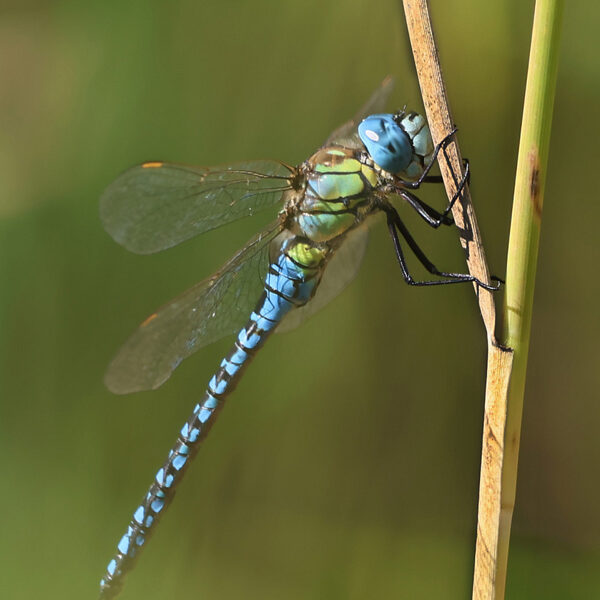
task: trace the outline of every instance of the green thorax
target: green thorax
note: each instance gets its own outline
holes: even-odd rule
[[[295,233],[304,236],[315,242],[324,242],[343,234],[361,222],[373,208],[375,199],[373,191],[379,183],[379,178],[373,167],[359,161],[359,153],[351,149],[335,146],[321,148],[299,168],[303,175],[301,188],[289,195],[285,212],[292,217],[288,227]]]

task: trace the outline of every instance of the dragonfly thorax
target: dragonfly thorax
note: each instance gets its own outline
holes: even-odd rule
[[[434,147],[426,120],[420,115],[414,112],[405,113],[401,112],[394,114],[376,114],[368,116],[358,125],[358,133],[361,140],[375,164],[383,170],[409,180],[417,179],[431,160]]]
[[[329,146],[320,149],[299,168],[305,179],[301,189],[289,191],[284,211],[287,228],[295,234],[304,236],[314,242],[318,243],[328,241],[345,233],[363,221],[366,215],[373,211],[375,198],[372,192],[379,185],[380,181],[376,168],[360,160],[361,152],[338,146]]]

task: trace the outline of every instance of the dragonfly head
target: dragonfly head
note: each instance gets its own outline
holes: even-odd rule
[[[424,117],[414,112],[407,113],[403,111],[395,114],[377,114],[368,116],[358,125],[358,133],[361,140],[375,164],[386,171],[400,176],[406,179],[417,179],[430,161],[433,150],[433,145],[428,126]]]

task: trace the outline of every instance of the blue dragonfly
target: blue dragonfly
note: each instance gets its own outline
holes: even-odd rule
[[[247,365],[274,330],[291,329],[333,299],[356,276],[367,242],[366,225],[375,214],[384,213],[403,277],[411,286],[472,282],[487,289],[496,289],[470,275],[439,271],[425,255],[407,229],[390,199],[396,195],[406,200],[431,227],[453,224],[449,213],[466,180],[465,174],[458,192],[442,213],[435,210],[411,192],[425,182],[439,182],[440,178],[428,174],[440,150],[444,150],[450,136],[434,148],[425,118],[413,112],[381,113],[392,85],[388,78],[351,121],[338,128],[310,158],[295,168],[278,161],[255,161],[217,168],[205,168],[151,161],[124,172],[105,191],[100,202],[101,219],[108,233],[128,250],[143,254],[161,251],[207,231],[266,209],[279,208],[276,220],[250,240],[222,268],[158,310],[139,326],[110,364],[105,379],[108,389],[121,394],[157,388],[168,379],[181,361],[200,348],[228,334],[238,333],[237,338],[211,380],[134,514],[101,581],[101,600],[114,599],[174,494],[175,489]],[[439,279],[416,281],[408,271],[401,239],[429,272]]]

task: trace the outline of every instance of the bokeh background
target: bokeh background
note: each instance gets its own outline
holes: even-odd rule
[[[392,106],[421,107],[402,15],[397,2],[160,0],[95,2],[34,0],[0,4],[0,557],[1,596],[10,600],[95,598],[99,580],[134,509],[231,339],[200,350],[158,391],[118,398],[103,388],[102,374],[113,353],[140,321],[161,304],[214,270],[272,215],[255,217],[148,258],[127,253],[102,230],[97,200],[104,187],[124,168],[151,158],[210,165],[263,156],[298,164],[360,106],[387,73],[398,78]],[[205,598],[365,599],[374,598],[462,599],[470,597],[484,388],[485,338],[471,286],[411,290],[403,284],[384,225],[374,226],[369,250],[357,280],[333,303],[298,330],[272,339],[245,375],[126,586],[122,599]],[[597,185],[600,73],[596,34],[600,4],[567,2],[537,282],[515,520],[508,579],[508,598],[587,599],[600,597],[600,541],[598,295]],[[481,2],[433,3],[434,22],[463,153],[471,159],[473,195],[492,271],[503,274],[533,2]],[[465,269],[454,231],[432,232],[405,210],[416,235],[440,267]],[[444,206],[441,190],[423,192],[429,202]]]

